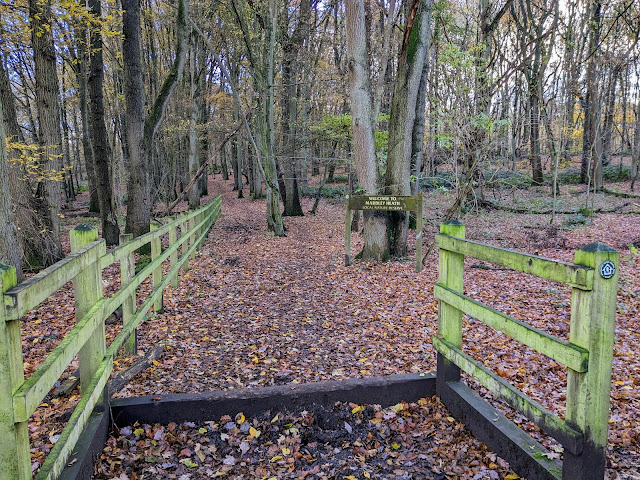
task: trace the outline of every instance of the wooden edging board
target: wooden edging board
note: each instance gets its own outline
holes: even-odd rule
[[[345,198],[346,209],[345,218],[345,266],[351,265],[351,210],[364,210],[385,211],[390,212],[397,211],[412,211],[416,212],[416,271],[420,272],[422,268],[422,232],[423,224],[422,211],[423,195],[421,191],[415,196],[375,195],[347,195]]]
[[[208,392],[195,394],[176,394],[112,399],[108,412],[96,412],[92,427],[86,428],[77,445],[85,446],[75,451],[59,479],[68,480],[89,480],[93,471],[93,464],[107,438],[107,432],[104,417],[99,413],[111,413],[111,425],[123,426],[141,423],[201,422],[242,412],[246,415],[256,415],[268,410],[293,411],[306,408],[314,404],[330,405],[338,401],[373,404],[379,404],[385,407],[403,401],[414,402],[423,397],[433,397],[436,393],[436,372],[403,374],[336,381],[325,381],[302,384]],[[452,414],[462,420],[472,432],[509,463],[513,469],[532,479],[558,480],[540,466],[546,460],[544,448],[520,431],[512,422],[477,395],[473,395],[474,400],[450,384],[447,394],[453,396],[455,405]]]

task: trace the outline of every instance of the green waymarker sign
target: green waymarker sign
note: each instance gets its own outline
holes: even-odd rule
[[[349,266],[351,262],[351,210],[397,211],[416,211],[416,271],[420,272],[422,268],[422,230],[423,226],[422,211],[422,191],[415,196],[372,195],[366,195],[346,196],[345,235],[345,266]]]

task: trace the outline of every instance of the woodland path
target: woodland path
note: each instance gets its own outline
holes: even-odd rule
[[[181,279],[180,286],[165,295],[165,313],[147,322],[140,333],[142,350],[165,340],[170,347],[160,363],[140,376],[119,394],[123,396],[192,392],[434,370],[435,360],[430,340],[435,331],[437,310],[431,287],[437,278],[437,255],[432,254],[421,274],[416,274],[411,259],[375,265],[357,263],[349,268],[343,266],[343,202],[323,200],[316,216],[286,218],[287,238],[275,238],[264,229],[264,202],[237,198],[229,183],[222,183],[223,213],[189,271]],[[609,456],[608,478],[638,478],[640,417],[640,356],[637,351],[640,283],[640,261],[629,254],[628,244],[640,239],[637,216],[599,215],[593,224],[568,231],[547,226],[548,216],[484,212],[464,218],[469,238],[569,261],[578,247],[599,239],[622,252],[619,306]],[[466,293],[565,339],[568,329],[570,290],[514,272],[489,270],[467,261]],[[464,331],[469,353],[483,359],[497,371],[551,410],[563,414],[566,373],[559,365],[526,348],[516,347],[503,335],[470,319]],[[451,452],[443,461],[463,478],[474,478],[461,472],[482,472],[484,467],[508,476],[508,470],[485,458],[488,453],[462,434],[457,424],[458,442],[471,442],[467,462],[481,462],[476,467],[455,456],[451,440],[441,439]],[[436,218],[448,200],[436,194],[427,198],[426,218]],[[507,412],[553,451],[561,449],[520,416]],[[447,411],[432,405],[427,408],[435,418],[447,418]],[[436,232],[437,223],[425,226],[427,240]],[[361,248],[361,238],[354,234],[354,252]],[[311,208],[312,200],[303,199],[305,212]],[[413,454],[402,445],[400,453]],[[438,423],[433,416],[426,424]],[[409,255],[414,255],[412,238]]]
[[[166,289],[163,314],[152,316],[139,330],[139,348],[142,354],[165,341],[165,355],[121,390],[117,396],[156,395],[284,384],[423,371],[436,369],[431,340],[436,328],[437,306],[431,290],[437,278],[437,255],[433,252],[420,275],[414,272],[412,237],[407,260],[344,267],[344,206],[342,200],[322,200],[317,214],[286,218],[287,238],[276,238],[265,231],[264,200],[238,199],[229,182],[210,183],[210,192],[223,192],[222,215],[187,272],[181,275],[178,287]],[[208,426],[144,426],[143,430],[124,427],[108,440],[97,478],[208,478],[219,473],[231,478],[299,478],[339,478],[370,473],[372,478],[443,478],[444,472],[460,479],[513,477],[506,465],[464,430],[437,401],[427,399],[421,404],[403,405],[414,427],[400,433],[396,411],[369,409],[352,413],[355,406],[345,405],[340,415],[357,433],[363,415],[394,434],[379,442],[380,456],[368,457],[354,474],[352,454],[335,454],[350,449],[341,423],[332,434],[336,442],[319,443],[308,453],[320,461],[292,470],[286,458],[270,461],[281,453],[267,442],[288,423],[309,429],[303,414],[251,420],[265,435],[254,439],[246,451],[239,423],[226,444],[214,430],[232,419],[213,419]],[[631,255],[628,245],[640,239],[638,215],[598,215],[592,224],[568,230],[548,225],[549,216],[480,211],[464,218],[468,238],[568,261],[579,246],[599,239],[619,250],[622,256],[613,375],[608,478],[640,478],[640,352],[638,345],[640,309],[640,257]],[[570,290],[509,271],[492,270],[469,259],[465,276],[465,293],[562,338],[568,330]],[[464,330],[466,350],[551,410],[563,415],[566,373],[561,366],[468,318]],[[27,372],[33,370],[45,353],[73,324],[73,310],[63,291],[40,309],[33,322],[24,322],[23,339]],[[35,461],[50,449],[63,423],[56,423],[77,397],[77,392],[66,398],[52,399],[49,406],[37,412],[30,427]],[[451,200],[444,192],[431,192],[425,198],[425,237],[428,243],[438,229],[437,220]],[[560,448],[517,414],[505,412],[554,451]],[[202,427],[217,438],[217,452],[208,451],[201,462]],[[531,188],[513,202],[534,204],[543,192]],[[286,448],[300,452],[300,433]],[[143,436],[164,438],[158,445],[140,440]],[[361,237],[353,234],[353,252],[361,249]],[[312,199],[302,199],[305,213],[311,208]],[[133,359],[120,359],[117,368],[125,368]],[[109,272],[104,272],[105,288],[109,293]],[[562,201],[575,201],[567,194]]]

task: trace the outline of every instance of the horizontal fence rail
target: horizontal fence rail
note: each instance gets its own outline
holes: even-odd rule
[[[438,354],[438,383],[441,390],[448,383],[459,383],[461,370],[471,376],[500,399],[525,416],[561,443],[565,449],[562,472],[558,472],[550,461],[547,465],[549,478],[581,479],[602,479],[605,469],[611,374],[616,306],[618,252],[600,243],[588,245],[575,252],[575,265],[466,240],[464,224],[453,221],[441,225],[440,235],[436,235],[436,243],[440,249],[439,268],[439,280],[434,289],[434,294],[439,301],[438,334],[432,341]],[[467,256],[553,281],[573,286],[569,342],[564,341],[470,298],[463,293],[464,260]],[[462,348],[462,314],[470,316],[566,366],[568,370],[566,420],[561,419],[464,352]]]
[[[0,265],[4,301],[0,309],[0,365],[8,365],[0,374],[0,477],[20,480],[32,477],[27,423],[31,416],[73,360],[78,355],[81,397],[67,424],[35,478],[40,480],[57,478],[62,472],[94,408],[106,407],[106,386],[113,369],[113,361],[123,346],[128,354],[135,353],[136,330],[150,310],[161,311],[163,290],[170,283],[175,286],[180,268],[186,270],[197,249],[205,240],[211,227],[220,215],[221,199],[220,195],[206,205],[172,220],[135,239],[128,235],[121,235],[121,245],[107,253],[104,240],[97,240],[97,229],[81,225],[70,232],[72,254],[16,287],[15,268]],[[27,312],[31,311],[69,281],[74,282],[76,325],[53,350],[30,377],[24,380],[19,319]],[[121,268],[121,287],[110,299],[102,296],[102,270],[118,261]],[[121,306],[123,310],[123,328],[107,348],[105,337],[105,320]],[[151,244],[151,262],[134,276],[134,251]],[[140,307],[136,309],[136,290],[148,278],[152,278],[152,290]],[[161,250],[161,236],[169,235],[169,246]],[[168,258],[169,270],[163,278],[162,265]]]

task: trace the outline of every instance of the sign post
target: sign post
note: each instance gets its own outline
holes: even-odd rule
[[[423,195],[421,191],[415,196],[371,195],[346,196],[345,231],[345,266],[351,265],[351,210],[358,210],[399,211],[411,211],[416,212],[416,271],[420,272],[422,268],[422,230],[423,226],[422,211]]]

